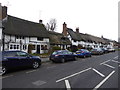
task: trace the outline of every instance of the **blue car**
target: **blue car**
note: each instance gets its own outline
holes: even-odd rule
[[[77,51],[76,52],[77,57],[91,57],[91,52],[87,51],[89,50],[83,49],[81,49]]]
[[[77,58],[76,59],[76,54],[73,53],[67,50],[60,50],[53,52],[50,56],[50,60],[53,62],[59,62],[64,63],[65,61],[76,60]]]
[[[31,67],[35,69],[39,67],[41,65],[41,61],[40,57],[36,56],[33,56],[25,52],[21,51],[2,51],[4,52],[0,52],[0,54],[2,57],[0,60],[0,73],[1,75],[5,74],[8,70],[18,68],[27,67]]]

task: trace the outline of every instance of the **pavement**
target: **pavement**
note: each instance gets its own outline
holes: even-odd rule
[[[63,63],[53,63],[51,62],[43,63],[40,68],[36,69],[30,69],[22,70],[11,72],[7,74],[1,78],[0,79],[2,79],[2,87],[5,88],[13,88],[10,90],[17,90],[16,88],[30,89],[33,90],[46,90],[46,89],[50,90],[51,87],[52,89],[53,90],[75,90],[73,89],[84,90],[84,89],[91,90],[103,89],[112,90],[120,90],[119,87],[119,81],[118,77],[119,73],[120,61],[118,57],[118,51],[102,55],[97,55],[93,56],[90,58],[78,58],[78,60],[74,61],[67,62]],[[50,60],[47,58],[42,58],[43,62]]]
[[[42,63],[49,62],[50,62],[49,57],[42,57],[41,60]]]

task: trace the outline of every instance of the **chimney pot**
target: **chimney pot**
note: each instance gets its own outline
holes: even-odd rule
[[[77,27],[76,30],[77,33],[79,33],[79,27]]]
[[[42,24],[43,20],[39,20],[39,23]]]

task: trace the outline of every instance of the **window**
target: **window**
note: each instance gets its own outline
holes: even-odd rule
[[[62,53],[66,55],[69,53],[65,51]]]
[[[25,45],[23,45],[23,50],[26,50],[27,48],[27,46]]]
[[[19,49],[19,45],[17,45],[17,49]]]
[[[14,47],[15,50],[17,48],[15,44]]]
[[[44,50],[44,45],[41,45],[41,50]]]
[[[41,37],[37,37],[37,40],[42,41],[43,41],[43,38]]]
[[[15,52],[8,52],[7,54],[6,52],[4,56],[7,57],[13,57],[17,56],[17,53]]]
[[[13,49],[12,46],[13,45],[10,45],[10,49]]]
[[[15,44],[11,44],[10,47],[10,49],[13,49],[18,50],[20,48],[19,45]]]
[[[48,50],[47,47],[47,45],[45,45],[44,48],[44,50]]]
[[[24,52],[17,52],[18,57],[19,56],[23,56],[21,57],[25,56],[24,57],[28,56],[28,54]]]
[[[48,49],[47,45],[41,45],[41,50],[48,50]]]
[[[16,36],[16,39],[24,39],[24,36]]]
[[[76,40],[73,41],[76,42]]]

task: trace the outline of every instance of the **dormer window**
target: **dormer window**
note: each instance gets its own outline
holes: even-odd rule
[[[22,36],[16,36],[16,39],[24,39],[24,37]]]
[[[76,40],[73,41],[76,42]]]
[[[42,41],[43,41],[43,37],[37,37],[37,40]]]

